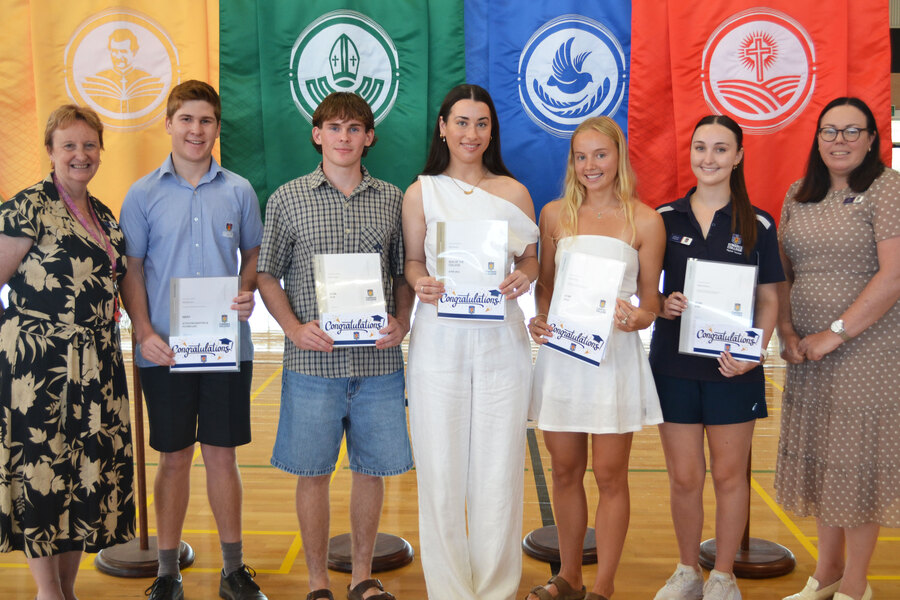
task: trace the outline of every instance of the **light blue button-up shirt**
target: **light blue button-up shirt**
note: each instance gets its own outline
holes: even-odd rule
[[[252,249],[260,245],[262,237],[262,225],[257,197],[250,183],[244,178],[222,167],[212,158],[209,170],[195,187],[176,174],[170,154],[162,166],[134,183],[129,190],[122,206],[120,224],[125,234],[127,246],[126,256],[143,259],[150,320],[155,332],[165,339],[169,335],[170,319],[170,279],[176,277],[231,276],[239,274],[239,251]],[[253,360],[253,349],[248,322],[240,322],[240,361]],[[135,353],[138,367],[157,366],[143,357],[138,346]]]

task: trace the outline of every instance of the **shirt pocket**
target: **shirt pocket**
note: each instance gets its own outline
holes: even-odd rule
[[[241,238],[241,214],[239,210],[234,210],[230,207],[223,207],[215,212],[211,224],[216,243],[221,248],[235,250],[239,249]]]
[[[387,256],[391,243],[394,227],[386,223],[370,223],[361,228],[358,250],[361,253],[375,253],[379,254],[383,257]]]

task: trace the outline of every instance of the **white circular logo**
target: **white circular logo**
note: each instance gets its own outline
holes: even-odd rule
[[[291,92],[296,107],[310,123],[315,109],[328,94],[337,91],[353,92],[365,99],[373,111],[376,124],[385,118],[395,103],[399,86],[398,54],[394,43],[381,26],[364,14],[348,10],[337,10],[322,15],[302,31],[295,42],[290,57]]]
[[[520,100],[524,109],[531,119],[544,130],[558,137],[568,137],[584,119],[591,116],[612,115],[617,111],[624,97],[627,75],[625,55],[621,45],[607,27],[592,19],[579,15],[564,15],[546,23],[533,34],[526,44],[520,56],[518,70],[518,87]]]
[[[169,91],[180,79],[178,53],[168,33],[152,19],[135,11],[118,8],[104,11],[90,17],[76,29],[65,48],[64,59],[66,91],[73,102],[93,108],[106,126],[115,129],[131,130],[144,128],[164,115]]]
[[[704,95],[708,104],[713,111],[731,116],[749,133],[764,134],[776,131],[784,127],[799,115],[808,104],[814,92],[816,75],[815,51],[810,35],[797,21],[778,11],[762,8],[754,8],[734,15],[721,24],[708,39],[702,58],[701,78]]]

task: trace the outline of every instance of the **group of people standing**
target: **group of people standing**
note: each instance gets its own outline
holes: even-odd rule
[[[90,109],[62,106],[48,121],[45,142],[54,169],[48,178],[0,205],[0,284],[10,284],[9,305],[0,318],[0,551],[24,550],[41,600],[72,600],[80,556],[133,538],[132,451],[124,370],[117,329],[119,288],[140,345],[135,352],[148,407],[151,446],[161,455],[155,486],[160,568],[148,594],[152,600],[180,600],[185,595],[177,563],[194,447],[198,441],[207,467],[207,489],[222,548],[221,598],[265,600],[241,551],[241,483],[234,448],[250,441],[249,412],[252,348],[246,323],[241,328],[241,371],[231,374],[172,374],[173,354],[168,345],[169,277],[241,275],[241,291],[232,305],[244,323],[252,311],[255,288],[286,334],[281,409],[271,464],[297,476],[296,506],[309,576],[309,600],[334,598],[327,570],[330,478],[345,434],[352,478],[350,513],[353,566],[347,599],[392,600],[370,569],[384,494],[383,478],[417,467],[420,554],[429,599],[509,600],[520,584],[525,437],[528,415],[536,419],[550,454],[561,563],[559,574],[531,590],[526,600],[599,600],[611,598],[629,521],[628,463],[633,432],[658,423],[669,474],[671,510],[679,552],[678,566],[655,600],[739,600],[732,567],[747,517],[747,467],[754,422],[767,414],[762,363],[735,359],[727,350],[715,359],[678,354],[679,319],[690,300],[683,292],[689,258],[757,266],[754,325],[763,331],[763,348],[777,326],[788,366],[776,479],[779,503],[818,520],[820,554],[815,573],[791,600],[870,599],[866,573],[880,526],[900,527],[899,401],[894,388],[900,290],[900,175],[882,165],[873,113],[858,98],[837,98],[820,113],[805,176],[788,191],[777,235],[774,218],[751,205],[744,183],[742,130],[727,116],[703,117],[694,130],[688,154],[698,183],[684,197],[653,210],[639,200],[623,131],[608,117],[588,118],[572,135],[562,197],[546,205],[537,226],[531,197],[502,162],[498,116],[486,90],[468,83],[452,88],[441,105],[423,172],[405,192],[369,174],[361,160],[377,140],[371,108],[354,93],[331,93],[314,112],[311,141],[323,159],[314,171],[278,187],[269,200],[263,227],[255,194],[246,180],[218,165],[211,155],[222,117],[218,94],[204,82],[188,81],[171,90],[166,120],[173,151],[160,168],[133,184],[122,207],[121,223],[86,190],[100,163],[102,124]],[[626,264],[606,353],[598,368],[541,347],[532,378],[529,335],[542,347],[555,333],[547,323],[557,266],[566,251],[610,258]],[[445,289],[436,269],[438,223],[477,219],[506,220],[509,270],[499,288],[506,301],[505,319],[485,321],[439,319],[436,306]],[[339,348],[319,326],[312,259],[332,253],[378,253],[388,320],[375,346]],[[705,583],[699,566],[706,437],[716,497],[716,565]],[[589,512],[583,483],[589,457],[596,485],[597,577],[584,582],[580,562]],[[516,300],[536,283],[537,314],[527,325]],[[400,348],[418,297],[405,374]],[[649,360],[637,333],[655,323]]]

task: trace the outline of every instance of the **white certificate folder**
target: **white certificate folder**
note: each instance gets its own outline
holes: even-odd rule
[[[565,252],[561,255],[554,284],[554,291],[547,320],[553,331],[553,336],[547,339],[547,347],[595,366],[599,366],[604,356],[612,329],[617,297],[624,275],[626,265],[622,261],[576,252]]]
[[[239,371],[240,343],[240,325],[237,311],[230,308],[240,290],[240,277],[224,277],[171,278],[170,283],[170,327],[169,344],[175,355],[175,365],[169,369],[173,372],[224,371]]]
[[[383,336],[379,331],[387,325],[386,305],[382,285],[381,256],[376,253],[347,253],[343,254],[320,254],[315,256],[314,263],[316,293],[319,312],[319,327],[334,340],[335,346],[370,346]]]
[[[738,360],[759,361],[763,330],[753,327],[753,319],[757,273],[757,266],[696,259],[687,260],[684,293],[688,300],[688,306],[682,314],[679,341],[679,353],[715,357],[727,350]]]
[[[476,220],[472,221],[450,221],[437,223],[437,248],[436,254],[437,279],[444,283],[445,291],[439,300],[437,313],[439,317],[461,319],[501,320],[505,318],[506,299],[498,288],[508,273],[507,257],[508,235],[508,222],[501,220]]]

